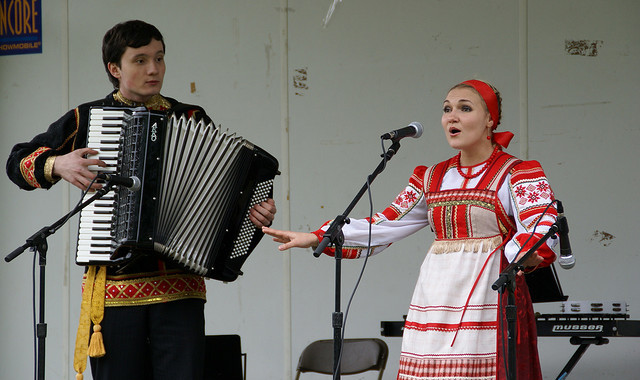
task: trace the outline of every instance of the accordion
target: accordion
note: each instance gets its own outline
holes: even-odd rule
[[[189,272],[223,281],[234,281],[241,273],[241,267],[264,234],[248,219],[249,211],[252,206],[273,196],[273,178],[278,174],[278,161],[268,153],[244,139],[219,127],[201,120],[151,111],[144,108],[93,107],[90,111],[87,146],[100,153],[88,157],[102,159],[108,167],[89,166],[92,171],[138,179],[141,185],[135,191],[123,186],[116,187],[81,211],[76,260],[77,265],[118,265],[136,258],[137,252],[153,250],[162,257],[178,264]]]

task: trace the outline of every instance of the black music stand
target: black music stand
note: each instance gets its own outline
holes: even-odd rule
[[[533,303],[558,302],[567,300],[568,296],[564,294],[560,284],[555,266],[552,263],[549,267],[539,268],[532,272],[524,275],[532,302]]]
[[[382,160],[363,186],[343,213],[337,216],[323,236],[322,240],[318,246],[314,251],[313,255],[318,258],[326,248],[332,244],[335,248],[335,310],[332,316],[332,325],[334,332],[334,367],[333,380],[340,379],[340,361],[342,341],[343,314],[341,311],[341,273],[342,245],[344,241],[344,236],[342,232],[342,228],[345,223],[349,223],[348,215],[353,209],[375,179],[386,167],[386,163],[396,154],[400,147],[399,142],[400,138],[393,138],[392,144],[382,156]]]
[[[91,197],[86,201],[77,206],[64,216],[51,225],[41,229],[27,239],[25,244],[17,248],[5,257],[5,262],[10,262],[28,249],[39,255],[39,320],[35,327],[35,331],[37,340],[37,361],[36,378],[39,380],[44,380],[45,360],[45,343],[47,332],[47,325],[45,322],[45,286],[46,256],[48,248],[47,238],[58,230],[74,215],[93,202],[106,194],[111,190],[112,186],[109,181]]]
[[[577,349],[563,369],[561,371],[556,380],[560,380],[565,379],[583,355],[587,349],[591,344],[600,345],[609,344],[609,339],[602,337],[581,337],[575,336],[570,338],[570,343],[573,345],[579,345],[578,349]]]

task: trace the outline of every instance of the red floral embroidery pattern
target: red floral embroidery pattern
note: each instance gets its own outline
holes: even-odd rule
[[[526,192],[524,186],[518,186],[514,191],[517,196],[520,197],[521,197],[525,196]]]
[[[406,193],[406,197],[407,201],[411,203],[415,202],[418,198],[418,194],[413,191],[411,191]]]
[[[395,199],[394,204],[401,209],[406,209],[418,199],[418,195],[415,191],[411,190],[405,190]]]
[[[524,206],[537,204],[543,201],[545,202],[549,200],[553,197],[551,189],[549,185],[546,181],[540,181],[538,182],[527,185],[528,186],[519,185],[515,187],[514,192],[518,200],[519,205]]]
[[[537,184],[537,189],[542,192],[549,192],[550,190],[550,186],[545,182],[541,182]]]

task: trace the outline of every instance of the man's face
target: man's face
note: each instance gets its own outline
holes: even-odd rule
[[[149,44],[138,48],[127,47],[121,58],[120,66],[115,63],[109,63],[108,66],[110,73],[119,80],[119,88],[123,96],[130,100],[137,102],[144,103],[149,100],[152,96],[160,93],[166,68],[164,58],[164,51],[162,42],[153,38]]]

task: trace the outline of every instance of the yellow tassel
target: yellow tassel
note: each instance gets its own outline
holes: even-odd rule
[[[88,356],[95,358],[103,357],[106,353],[104,345],[103,338],[101,331],[101,326],[96,324],[93,328],[93,333],[90,340],[88,351]]]
[[[86,274],[82,296],[81,309],[74,354],[74,369],[77,373],[76,378],[81,380],[87,363],[86,357],[88,349],[89,335],[91,332],[91,302],[93,294],[96,272],[96,266],[89,266]]]
[[[100,324],[104,315],[104,306],[106,271],[106,267],[89,266],[86,275],[82,297],[80,317],[74,353],[74,368],[77,380],[83,380],[83,373],[86,368],[87,362],[86,358],[87,354],[92,357],[103,357],[106,353]],[[91,334],[91,322],[93,322],[94,328],[93,334]]]

